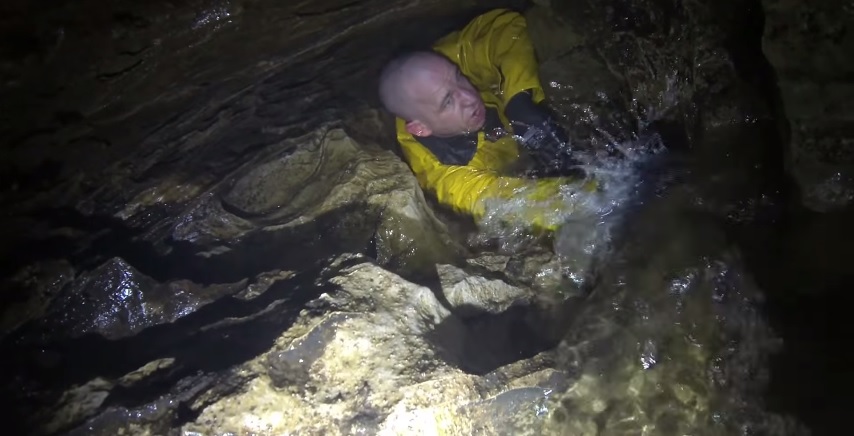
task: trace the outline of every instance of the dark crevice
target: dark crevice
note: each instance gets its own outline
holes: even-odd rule
[[[58,131],[54,128],[44,127],[30,130],[16,137],[11,138],[5,146],[14,149],[27,142],[32,141],[36,138],[43,137],[47,140],[51,139],[53,135]]]
[[[135,56],[140,54],[144,52],[150,48],[150,46],[144,46],[140,48],[135,50],[125,50],[118,52],[118,55],[129,56]]]
[[[84,248],[77,247],[82,241],[64,237],[54,237],[21,242],[22,246],[5,248],[7,253],[18,253],[0,266],[0,272],[9,276],[22,267],[45,258],[67,258],[78,272],[94,268],[110,258],[121,257],[142,273],[160,282],[181,279],[187,279],[200,284],[233,283],[272,269],[298,269],[307,264],[340,252],[363,252],[367,247],[372,229],[352,229],[346,241],[338,234],[327,232],[318,234],[318,229],[340,228],[342,218],[357,217],[368,208],[360,204],[355,204],[328,213],[307,224],[274,232],[258,229],[243,236],[239,242],[229,244],[227,252],[206,258],[198,253],[215,247],[174,240],[168,241],[169,254],[163,254],[163,248],[142,239],[146,230],[130,228],[121,219],[102,215],[85,215],[73,209],[44,210],[30,217],[44,222],[52,228],[72,228],[84,231],[97,236]]]
[[[794,272],[787,265],[802,263],[812,254],[796,252],[790,243],[812,219],[821,219],[822,215],[806,211],[802,206],[798,186],[785,169],[786,154],[791,140],[790,125],[783,102],[776,72],[762,52],[762,42],[766,19],[760,1],[751,1],[743,10],[739,18],[744,20],[743,32],[732,35],[727,44],[740,76],[754,87],[769,105],[776,124],[775,135],[769,135],[768,144],[759,144],[765,151],[762,161],[768,187],[777,187],[775,202],[769,216],[746,226],[730,225],[729,234],[741,247],[745,260],[766,298],[763,307],[773,329],[783,340],[783,349],[772,357],[770,383],[766,391],[765,400],[772,411],[794,415],[816,435],[837,434],[845,427],[843,399],[848,397],[854,385],[849,369],[854,363],[854,355],[839,346],[848,342],[847,310],[853,303],[851,288],[854,284],[854,274],[835,275],[801,268]],[[809,289],[801,288],[808,283]]]
[[[96,79],[101,80],[108,80],[125,74],[135,69],[143,63],[143,59],[138,59],[137,61],[126,67],[116,71],[105,73],[103,73],[96,75]]]
[[[467,317],[462,320],[464,329],[460,333],[456,320],[451,319],[441,323],[425,337],[435,346],[444,360],[467,373],[477,375],[485,375],[505,365],[530,358],[540,353],[554,349],[558,345],[581,306],[579,298],[569,298],[558,308],[547,308],[534,303],[522,303],[516,304],[499,313],[488,313],[477,307],[464,305],[451,309],[455,313],[465,313]]]
[[[101,409],[116,406],[131,408],[138,407],[156,400],[181,380],[199,373],[217,373],[247,361],[270,349],[278,336],[290,327],[305,304],[325,292],[333,292],[333,285],[319,285],[314,282],[328,264],[321,262],[290,279],[278,282],[257,298],[247,301],[225,296],[172,323],[150,327],[131,337],[111,341],[98,334],[89,334],[73,339],[49,339],[45,342],[29,343],[6,340],[2,347],[5,358],[0,364],[2,371],[39,386],[46,394],[36,400],[21,398],[16,385],[6,386],[9,390],[3,397],[8,408],[19,412],[18,416],[28,416],[27,412],[53,404],[66,388],[97,378],[116,379],[154,360],[170,357],[176,359],[173,365],[135,385],[113,390]],[[330,274],[364,261],[360,256],[340,263]]]

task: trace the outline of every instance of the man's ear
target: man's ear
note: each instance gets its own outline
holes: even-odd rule
[[[417,120],[406,122],[406,131],[415,136],[424,137],[432,135],[432,130],[421,122]]]

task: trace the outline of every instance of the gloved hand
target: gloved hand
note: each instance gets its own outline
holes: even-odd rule
[[[515,136],[519,142],[529,153],[543,171],[548,175],[578,176],[580,162],[572,157],[572,151],[567,134],[543,106],[535,104],[527,92],[522,92],[513,97],[508,103],[505,112],[509,120]]]
[[[528,189],[522,190],[519,194],[525,199],[525,207],[512,210],[504,218],[507,222],[516,223],[523,223],[529,226],[537,233],[553,232],[563,223],[567,216],[577,211],[583,204],[588,196],[594,195],[599,188],[598,182],[594,179],[577,179],[566,177],[553,177],[536,180]],[[562,189],[565,193],[576,192],[580,195],[565,196],[561,194]]]
[[[521,145],[526,148],[535,160],[546,168],[552,170],[568,169],[579,164],[571,156],[572,151],[566,134],[563,129],[550,118],[533,125],[526,125],[519,122],[512,122],[513,129]]]

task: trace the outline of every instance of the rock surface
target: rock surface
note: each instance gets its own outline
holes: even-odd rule
[[[759,86],[769,79],[754,59],[762,57],[758,37],[751,34],[760,5],[735,1],[715,2],[676,2],[648,0],[625,2],[603,2],[578,0],[554,3],[549,11],[533,7],[527,14],[534,24],[554,32],[539,31],[536,48],[548,54],[541,71],[543,83],[550,84],[549,97],[556,110],[564,117],[578,147],[632,156],[632,150],[663,145],[669,152],[664,161],[642,171],[659,173],[655,166],[681,167],[670,163],[690,163],[690,174],[673,172],[673,180],[693,184],[699,208],[739,225],[770,221],[787,200],[780,187],[785,183],[778,119],[766,90]],[[597,172],[596,164],[591,169],[606,184],[626,184],[626,172],[609,165]]]
[[[152,360],[132,372],[115,377],[96,377],[71,388],[58,399],[53,417],[42,426],[42,432],[63,429],[83,418],[88,421],[68,434],[159,434],[178,424],[184,434],[268,433],[275,434],[298,431],[302,434],[383,434],[485,431],[496,435],[514,428],[531,430],[542,424],[548,411],[543,405],[551,393],[568,385],[568,375],[550,368],[551,360],[545,355],[495,368],[480,376],[461,371],[447,362],[466,353],[486,351],[468,338],[469,328],[439,302],[430,289],[411,283],[352,254],[327,262],[311,286],[314,297],[282,330],[268,337],[267,350],[220,373],[178,376],[188,363],[180,357]],[[281,301],[273,301],[269,306],[257,305],[258,311],[226,323],[215,322],[200,328],[227,334],[243,329],[269,328]],[[172,387],[160,397],[146,402],[145,386],[168,381]],[[484,305],[478,295],[470,295],[469,301]],[[436,343],[436,330],[442,330],[441,341]],[[477,283],[478,277],[464,277],[459,277]]]
[[[851,148],[854,143],[854,120],[851,115],[854,98],[854,83],[851,78],[854,66],[849,59],[854,46],[851,24],[854,19],[854,7],[845,1],[806,3],[794,1],[762,0],[765,13],[765,24],[762,44],[765,55],[775,71],[783,108],[788,121],[789,146],[787,156],[790,169],[800,188],[801,201],[808,208],[821,212],[836,210],[851,204],[854,199],[854,155]]]

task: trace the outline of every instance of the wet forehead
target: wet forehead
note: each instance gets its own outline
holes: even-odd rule
[[[415,104],[439,107],[442,101],[455,84],[456,68],[454,64],[442,58],[434,58],[425,61],[413,66],[409,87],[409,94]]]

